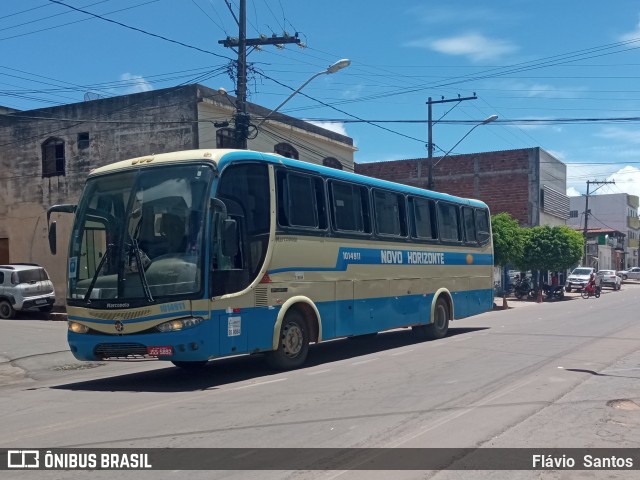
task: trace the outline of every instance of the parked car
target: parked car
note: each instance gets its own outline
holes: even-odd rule
[[[610,287],[614,290],[620,290],[622,282],[622,278],[616,274],[615,270],[599,270],[597,273],[597,278],[600,278],[600,285],[603,287]]]
[[[632,267],[631,269],[627,270],[618,271],[617,273],[622,279],[623,280],[631,279],[640,280],[640,267]]]
[[[47,313],[52,310],[55,300],[54,286],[45,269],[37,264],[16,264],[0,265],[0,319],[7,319],[14,318],[17,311],[33,310]]]
[[[595,268],[585,267],[577,267],[570,273],[567,279],[565,284],[565,288],[566,292],[570,292],[574,289],[580,291],[586,286],[590,278],[591,274],[596,272]],[[596,285],[599,285],[599,279],[596,274]]]

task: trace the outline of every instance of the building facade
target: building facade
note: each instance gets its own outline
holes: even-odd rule
[[[30,262],[40,264],[48,270],[56,289],[56,305],[63,305],[66,292],[66,250],[61,248],[56,256],[49,254],[46,209],[54,204],[77,203],[89,170],[123,159],[187,149],[232,147],[235,98],[226,94],[200,85],[187,85],[178,87],[28,111],[0,108],[0,263]],[[300,120],[277,113],[261,124],[271,110],[248,103],[248,112],[252,124],[247,148],[261,151],[276,152],[284,156],[353,171],[355,149],[351,138]],[[61,246],[68,240],[72,219],[67,215],[58,217],[58,233]]]
[[[586,221],[586,227],[589,232],[595,229],[602,229],[620,232],[625,235],[622,244],[616,241],[622,254],[622,258],[618,259],[618,264],[607,267],[598,264],[598,268],[610,268],[618,270],[630,268],[638,265],[640,229],[640,220],[638,216],[638,209],[640,205],[640,200],[638,196],[622,193],[612,194],[589,195],[588,204],[589,212]],[[567,224],[584,232],[585,224],[585,218],[586,196],[570,197],[570,217]],[[586,260],[590,266],[594,261],[593,251]],[[596,246],[595,239],[591,239],[591,244]],[[589,237],[586,247],[589,248]]]
[[[564,225],[569,216],[569,199],[566,195],[566,165],[541,148],[534,148],[438,157],[433,158],[433,170],[434,190],[464,197],[476,198],[488,204],[493,214],[504,212],[508,213],[524,227],[543,225]],[[358,173],[427,189],[430,163],[428,158],[355,164],[355,170]]]

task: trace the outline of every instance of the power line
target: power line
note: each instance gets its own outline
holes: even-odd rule
[[[86,21],[90,20],[92,19],[81,19],[79,20],[73,21],[45,28],[11,36],[0,38],[0,41],[8,40],[46,31]],[[151,0],[144,3],[123,8],[106,13],[105,15],[109,15],[136,8],[152,3],[158,2],[160,0]]]
[[[231,61],[233,60],[226,56],[222,55],[194,46],[185,43],[180,41],[174,40],[164,36],[146,31],[139,28],[135,27],[113,20],[104,17],[93,13],[64,3],[58,0],[49,0],[50,2],[58,4],[79,12],[89,15],[107,22],[112,23],[131,30],[175,44],[191,49]]]

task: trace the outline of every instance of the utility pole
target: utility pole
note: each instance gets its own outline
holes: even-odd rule
[[[235,124],[235,138],[236,148],[246,149],[249,128],[250,124],[247,112],[247,46],[258,47],[262,45],[275,45],[279,46],[292,43],[301,44],[297,31],[293,37],[285,33],[282,37],[274,35],[270,37],[263,35],[258,38],[246,39],[246,0],[240,0],[239,11],[239,17],[237,20],[239,27],[239,34],[238,38],[228,37],[217,42],[228,48],[237,49],[238,58],[237,63],[236,110],[234,118]]]
[[[587,253],[588,253],[587,244],[588,222],[588,218],[590,213],[588,204],[589,206],[590,185],[598,185],[615,184],[615,181],[591,181],[587,180],[587,187],[585,205],[585,217],[583,234],[584,238],[584,260],[585,266],[588,266],[589,264]]]
[[[432,105],[435,104],[455,102],[459,102],[469,100],[474,100],[478,97],[474,94],[470,97],[466,97],[462,98],[460,97],[452,99],[444,99],[444,97],[440,100],[433,100],[429,97],[427,102],[428,108],[428,142],[427,146],[428,152],[428,179],[427,188],[432,190],[434,186],[433,175],[433,151],[432,130],[433,124],[432,109]]]

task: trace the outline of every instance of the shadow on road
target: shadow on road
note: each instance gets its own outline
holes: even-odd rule
[[[49,388],[79,391],[180,392],[217,389],[221,386],[268,376],[280,373],[270,369],[266,365],[263,354],[253,354],[210,361],[207,366],[198,371],[192,372],[175,367],[167,361],[166,368],[149,371],[54,386]],[[381,352],[422,342],[410,329],[381,333],[373,337],[334,340],[310,346],[309,355],[302,370],[343,360]],[[487,327],[477,328],[450,328],[447,336],[451,337],[486,329]]]

